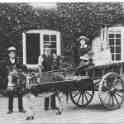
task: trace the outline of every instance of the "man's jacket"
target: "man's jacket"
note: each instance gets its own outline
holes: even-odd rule
[[[14,64],[11,63],[8,57],[7,59],[1,62],[0,63],[0,77],[2,78],[2,82],[0,82],[0,89],[6,89],[8,85],[7,76],[8,78],[9,71],[11,71],[11,69],[15,68],[19,69],[26,70],[26,67],[24,65],[17,63],[17,59]]]

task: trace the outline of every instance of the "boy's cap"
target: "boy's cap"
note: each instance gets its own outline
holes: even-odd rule
[[[16,48],[13,46],[12,46],[8,48],[8,51],[16,51]]]

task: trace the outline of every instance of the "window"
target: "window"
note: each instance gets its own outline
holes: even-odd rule
[[[51,35],[51,41],[56,41],[56,35]]]
[[[38,33],[30,33],[28,34],[27,32],[26,37],[26,52],[27,56],[26,54],[27,60],[27,64],[37,64],[38,62],[38,58],[40,54],[40,34]]]
[[[56,39],[56,35],[45,35],[43,36],[44,42],[44,53],[47,49],[48,50],[56,52],[56,41],[57,43]]]
[[[114,61],[118,61],[121,60],[121,33],[119,32],[110,32],[109,35],[109,43],[111,51],[112,56],[112,60]]]
[[[49,41],[49,35],[44,35],[44,41]]]

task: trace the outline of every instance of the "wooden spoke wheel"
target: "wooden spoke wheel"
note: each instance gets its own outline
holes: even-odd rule
[[[70,95],[70,97],[72,101],[76,106],[81,107],[85,107],[92,101],[94,94],[94,89],[92,85],[92,88],[89,90],[84,90],[79,87],[80,86],[75,85],[75,89],[71,90]]]
[[[106,108],[110,110],[112,110],[120,108],[124,100],[124,83],[120,76],[116,73],[112,72],[108,72],[110,73],[105,74],[102,79],[99,85],[99,95],[100,101],[103,105]]]

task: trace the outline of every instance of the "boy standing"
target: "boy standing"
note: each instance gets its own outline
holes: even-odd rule
[[[9,97],[9,101],[8,108],[9,109],[8,114],[11,114],[13,111],[13,101],[15,93],[15,87],[18,85],[14,82],[17,82],[18,77],[18,73],[17,68],[20,66],[17,64],[16,57],[16,48],[12,46],[13,47],[9,47],[8,50],[8,57],[5,63],[5,70],[8,77],[6,78],[8,79],[7,84],[7,88],[6,86],[8,93]],[[17,94],[16,94],[18,97],[18,106],[19,112],[25,113],[23,112],[25,112],[23,108],[23,100],[22,102],[23,92],[22,94],[21,89],[20,87]]]

